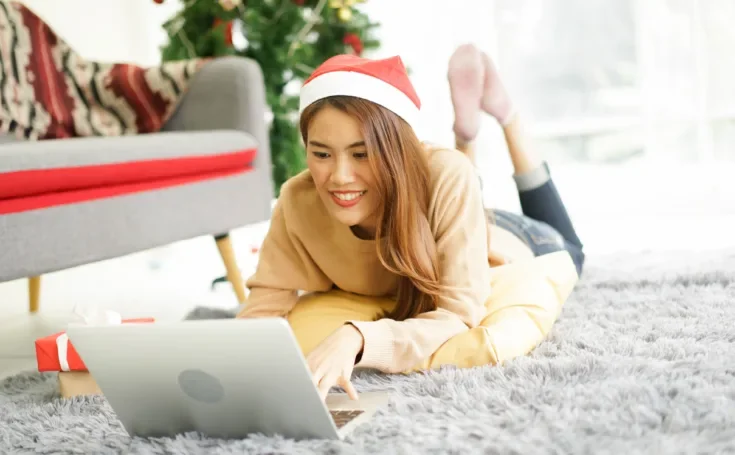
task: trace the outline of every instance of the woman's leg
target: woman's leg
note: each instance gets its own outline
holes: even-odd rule
[[[495,67],[488,56],[472,45],[465,45],[458,48],[450,60],[448,76],[455,113],[454,129],[457,149],[467,154],[474,163],[475,152],[473,142],[476,136],[481,111],[493,116],[502,126],[514,172],[513,176],[518,190],[523,216],[499,210],[493,210],[493,222],[512,232],[529,245],[536,255],[562,250],[568,250],[577,267],[577,272],[581,273],[584,260],[583,247],[549,172],[548,165],[526,145],[521,122]],[[482,93],[480,100],[475,97],[478,92]],[[484,84],[478,88],[479,80]]]
[[[563,236],[565,240],[581,250],[583,246],[574,228],[565,206],[553,182],[547,163],[541,160],[525,144],[519,118],[517,117],[503,128],[509,152],[514,168],[514,180],[516,184],[523,214],[532,219],[543,222],[553,227]]]

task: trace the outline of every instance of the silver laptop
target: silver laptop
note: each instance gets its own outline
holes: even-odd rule
[[[242,438],[254,433],[297,439],[340,439],[371,418],[374,413],[388,402],[390,396],[384,392],[362,393],[358,402],[341,393],[328,395],[326,404],[321,400],[305,360],[288,323],[283,318],[238,320],[233,319],[127,324],[107,326],[70,325],[67,330],[69,339],[81,357],[117,416],[131,436],[152,437],[169,436],[192,431],[219,438]]]

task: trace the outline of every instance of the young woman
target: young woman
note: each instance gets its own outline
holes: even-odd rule
[[[459,48],[450,62],[449,78],[456,114],[455,131],[459,148],[470,154],[481,108],[495,116],[504,126],[526,217],[495,211],[489,224],[479,182],[470,155],[455,150],[422,144],[414,130],[421,105],[399,56],[375,61],[347,55],[330,58],[307,79],[301,91],[301,131],[306,148],[308,170],[289,180],[282,188],[255,274],[246,282],[251,293],[238,318],[288,317],[299,303],[300,293],[325,293],[336,289],[359,296],[394,299],[395,307],[375,320],[346,320],[306,354],[313,378],[324,398],[331,387],[340,384],[353,399],[358,397],[349,380],[355,366],[373,368],[386,372],[402,372],[426,358],[452,338],[478,326],[488,312],[485,305],[491,295],[491,265],[569,249],[580,271],[582,250],[544,164],[531,157],[522,146],[517,117],[489,59],[469,45]],[[514,308],[492,322],[530,343],[539,337],[521,332],[518,317],[525,317],[535,331],[534,316],[519,316],[525,309]],[[508,351],[518,352],[519,341],[509,340]]]

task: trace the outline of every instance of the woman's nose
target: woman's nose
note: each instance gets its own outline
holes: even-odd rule
[[[354,179],[354,175],[352,167],[348,160],[337,160],[334,168],[332,174],[332,180],[334,184],[341,185],[345,185],[351,183]]]

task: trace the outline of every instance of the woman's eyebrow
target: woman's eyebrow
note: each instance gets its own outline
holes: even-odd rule
[[[318,141],[310,140],[308,144],[316,147],[320,147],[324,148],[331,149],[331,147],[325,144]],[[351,144],[346,148],[353,148],[365,146],[365,142],[363,141],[359,141]]]
[[[309,143],[309,145],[330,149],[332,148],[323,143],[316,141],[310,140]]]

